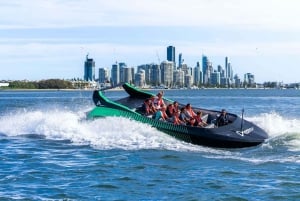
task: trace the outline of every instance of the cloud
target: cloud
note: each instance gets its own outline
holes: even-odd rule
[[[73,39],[69,41],[68,39],[39,38],[35,39],[19,38],[18,39],[2,38],[0,41],[1,48],[0,49],[1,61],[10,60],[14,56],[14,61],[26,59],[27,60],[31,59],[34,61],[45,59],[49,60],[58,59],[62,60],[65,59],[69,60],[77,58],[84,57],[88,52],[93,57],[97,57],[102,61],[104,57],[108,61],[112,62],[115,60],[129,60],[133,62],[132,65],[137,65],[149,62],[157,62],[157,53],[159,56],[161,61],[165,59],[166,53],[166,45],[162,44],[158,45],[154,44],[123,44],[111,42],[95,42],[91,43],[81,42],[80,39]],[[175,43],[176,49],[176,54],[181,52],[185,57],[194,59],[186,60],[187,64],[194,66],[196,61],[200,59],[203,54],[214,57],[223,57],[227,56],[231,57],[242,56],[255,56],[259,57],[280,56],[284,51],[284,55],[296,56],[300,56],[300,41],[295,42],[289,41],[254,42],[236,41],[235,43],[222,41],[223,42],[202,42],[181,40]]]
[[[42,66],[46,69],[56,69],[69,68],[71,73],[72,66],[77,66],[80,73],[85,56],[89,51],[91,57],[95,58],[97,67],[110,67],[115,60],[127,62],[131,66],[158,61],[157,54],[162,62],[166,57],[166,46],[171,45],[176,46],[176,53],[182,52],[186,63],[191,66],[201,59],[202,53],[211,58],[214,65],[223,64],[223,57],[228,56],[239,65],[237,68],[248,66],[251,73],[252,67],[247,59],[254,59],[250,62],[264,63],[268,67],[268,63],[278,71],[284,67],[297,71],[295,66],[299,63],[300,47],[300,25],[297,21],[300,13],[300,3],[296,0],[250,0],[229,0],[225,1],[221,0],[132,0],[53,0],[49,1],[31,0],[11,0],[6,2],[0,2],[0,64],[1,72],[6,70],[5,66],[11,66],[11,70],[16,74],[21,74],[20,69],[24,66],[35,66],[38,72]],[[291,76],[297,75],[290,70],[285,72]],[[215,62],[215,57],[220,57],[220,61]],[[283,58],[275,63],[276,58]]]
[[[280,0],[247,0],[243,1],[237,0],[187,0],[183,1],[179,0],[138,0],[122,0],[124,1],[114,0],[107,1],[101,0],[76,0],[78,1],[62,0],[43,1],[35,0],[30,1],[22,0],[11,0],[10,3],[0,4],[0,11],[1,23],[0,27],[4,28],[29,27],[69,27],[92,26],[222,26],[263,29],[293,29],[300,30],[300,25],[294,21],[298,19],[300,8],[300,2],[296,0],[288,0],[284,1]]]

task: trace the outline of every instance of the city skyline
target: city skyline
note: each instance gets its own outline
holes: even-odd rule
[[[165,48],[169,45],[176,46],[176,62],[179,62],[178,55],[182,53],[186,64],[193,67],[200,60],[202,55],[208,55],[214,66],[223,65],[223,58],[229,56],[236,73],[241,76],[249,72],[255,75],[256,82],[275,81],[287,83],[299,82],[300,65],[300,25],[296,23],[300,12],[299,2],[295,0],[288,0],[283,2],[279,0],[247,1],[230,0],[225,2],[220,0],[206,1],[188,0],[184,2],[177,0],[171,2],[155,0],[151,1],[143,0],[137,2],[133,0],[118,1],[114,0],[109,1],[93,0],[72,2],[67,0],[57,1],[27,1],[12,0],[0,3],[0,80],[20,80],[24,79],[35,80],[51,78],[58,78],[67,79],[76,77],[83,78],[82,64],[87,53],[96,61],[96,68],[110,67],[115,61],[124,61],[130,66],[136,66],[146,63],[158,63],[166,58]]]
[[[233,87],[237,88],[244,87],[256,87],[255,76],[251,73],[245,73],[242,79],[237,73],[235,73],[228,57],[224,57],[224,66],[219,64],[214,67],[212,63],[206,55],[202,55],[202,60],[197,62],[196,66],[189,66],[184,63],[183,53],[178,53],[178,66],[176,63],[176,46],[168,46],[166,49],[167,55],[166,60],[164,60],[160,63],[147,63],[139,65],[136,67],[130,67],[124,62],[117,63],[112,64],[111,68],[103,68],[95,69],[95,61],[87,55],[84,65],[84,81],[96,81],[100,83],[100,85],[105,85],[109,83],[113,86],[116,86],[123,82],[133,83],[138,86],[142,87],[151,85],[154,86],[179,87],[200,87],[204,86],[217,87]],[[98,70],[98,77],[95,75]]]

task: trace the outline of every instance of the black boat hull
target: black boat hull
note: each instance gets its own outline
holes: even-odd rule
[[[92,118],[111,116],[118,116],[132,119],[140,122],[149,124],[161,131],[186,142],[199,145],[222,148],[239,148],[256,146],[264,142],[268,137],[267,133],[262,129],[256,125],[246,120],[241,119],[240,117],[234,114],[229,114],[231,119],[231,123],[227,125],[219,127],[213,127],[206,128],[181,125],[174,125],[171,123],[152,119],[131,110],[140,106],[144,99],[153,96],[151,93],[142,91],[127,84],[123,84],[123,88],[131,96],[126,98],[113,102],[106,99],[101,92],[95,90],[93,97],[95,104],[98,105],[89,115]],[[218,111],[201,109],[197,108],[209,115],[208,120],[209,124],[213,119],[217,119]],[[171,100],[165,99],[166,102],[172,102]],[[102,106],[98,106],[101,102]]]

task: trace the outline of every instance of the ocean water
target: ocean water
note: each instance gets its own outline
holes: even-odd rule
[[[165,90],[165,97],[184,103],[190,103],[194,106],[219,110],[225,107],[228,111],[242,115],[240,110],[245,109],[245,118],[257,124],[267,131],[270,137],[265,143],[256,147],[237,149],[218,149],[189,144],[175,139],[149,126],[123,118],[109,118],[90,121],[85,119],[86,113],[94,107],[92,100],[92,91],[0,91],[0,200],[192,200],[226,200],[230,201],[257,200],[300,200],[300,90],[283,90],[207,89],[205,90]],[[126,93],[119,91],[109,91],[105,94],[114,100],[124,97]]]

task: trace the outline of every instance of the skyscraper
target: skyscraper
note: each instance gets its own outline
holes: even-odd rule
[[[121,82],[133,83],[134,75],[134,68],[128,67],[124,67],[123,70],[123,79],[125,79]]]
[[[199,86],[199,84],[202,84],[202,72],[200,67],[200,63],[198,62],[197,61],[197,65],[194,69],[194,84],[197,86]]]
[[[157,86],[161,84],[161,66],[156,64],[154,64],[151,69],[150,78],[151,76],[151,84],[155,85]]]
[[[173,62],[174,64],[174,68],[176,68],[175,61],[175,47],[173,46],[168,46],[167,49],[167,61]]]
[[[231,82],[233,79],[233,69],[231,63],[228,63],[228,77]]]
[[[178,65],[180,69],[182,64],[183,63],[182,54],[183,53],[179,53],[179,56],[178,63],[179,61]]]
[[[184,83],[186,87],[191,87],[193,83],[193,80],[191,75],[188,74],[184,76]]]
[[[244,73],[244,81],[246,85],[246,86],[251,87],[253,87],[255,84],[255,79],[254,75],[250,73],[246,73],[245,75]]]
[[[203,84],[210,84],[210,82],[211,74],[213,70],[212,63],[209,61],[207,56],[203,55],[202,56],[202,60],[203,76]]]
[[[84,80],[87,81],[94,81],[95,79],[95,63],[93,59],[92,58],[88,58],[88,55],[86,55],[86,59],[84,67]]]
[[[183,87],[184,85],[184,72],[180,69],[176,70],[173,72],[173,84],[178,87]]]
[[[125,82],[125,75],[124,68],[127,68],[127,64],[123,62],[119,62],[119,76],[120,82]]]
[[[135,80],[134,78],[135,82],[135,85],[138,86],[142,87],[144,86],[146,82],[145,81],[145,72],[144,70],[140,70],[139,72],[135,74]]]
[[[111,74],[111,80],[112,86],[115,86],[120,83],[120,77],[119,66],[117,62],[115,62],[117,63],[112,65]]]
[[[221,83],[221,79],[220,72],[215,71],[211,73],[211,84],[215,86],[219,86]]]
[[[161,80],[164,85],[168,87],[170,87],[173,83],[173,67],[174,63],[173,62],[163,61],[161,64],[161,74],[162,78]]]
[[[228,72],[228,57],[225,57],[225,78],[228,78],[229,77]]]
[[[99,83],[106,83],[108,80],[109,82],[108,77],[108,70],[105,68],[99,68]]]

